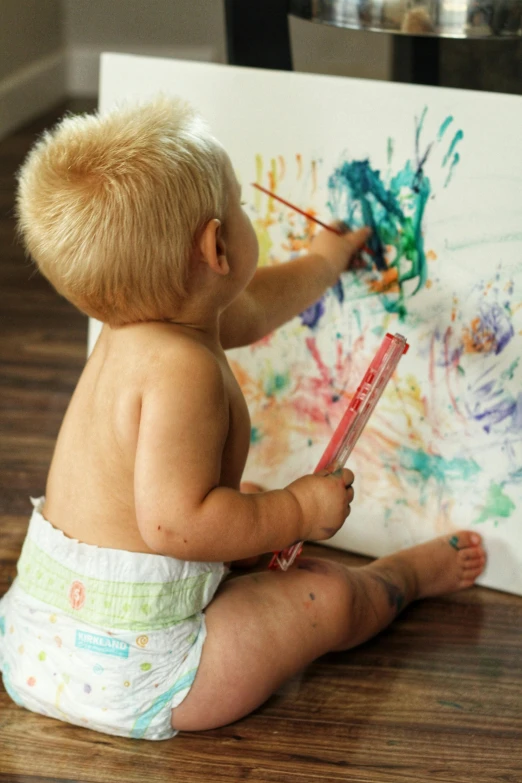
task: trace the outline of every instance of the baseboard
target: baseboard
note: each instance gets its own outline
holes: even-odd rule
[[[207,62],[217,62],[217,50],[210,46],[183,46],[161,47],[128,45],[122,48],[108,45],[102,47],[70,47],[68,53],[67,92],[70,97],[92,97],[97,96],[99,88],[99,70],[100,56],[104,51],[119,52],[130,54],[192,60]]]
[[[0,138],[4,137],[26,123],[50,109],[66,97],[67,91],[66,79],[67,69],[67,59],[65,50],[61,50],[18,70],[13,74],[0,81]]]

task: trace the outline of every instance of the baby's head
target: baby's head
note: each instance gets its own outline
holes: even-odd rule
[[[165,320],[172,316],[176,301],[186,297],[191,255],[200,232],[211,219],[225,220],[230,186],[230,163],[226,154],[194,111],[183,101],[163,98],[135,107],[115,110],[108,114],[65,118],[36,144],[20,170],[17,205],[20,231],[28,251],[55,289],[85,313],[113,325],[149,320]]]

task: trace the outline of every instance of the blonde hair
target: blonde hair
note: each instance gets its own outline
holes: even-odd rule
[[[161,97],[149,103],[116,109],[105,115],[68,116],[38,141],[20,170],[17,203],[19,230],[27,249],[46,278],[61,294],[87,314],[114,325],[146,320],[163,320],[175,315],[176,302],[186,296],[190,257],[198,233],[211,218],[223,220],[227,201],[226,154],[191,107],[180,100]]]

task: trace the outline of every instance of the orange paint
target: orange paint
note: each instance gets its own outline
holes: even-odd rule
[[[432,261],[438,260],[437,259],[438,257],[434,250],[429,250],[428,252],[427,250],[426,256],[427,260]]]
[[[479,317],[475,317],[471,322],[470,327],[464,327],[462,335],[462,341],[465,353],[480,353],[478,354],[488,353],[495,349],[496,343],[496,338],[494,332],[483,326]]]
[[[298,168],[298,170],[297,179],[300,179],[302,175],[302,158],[301,154],[297,153],[296,156],[296,160]]]
[[[370,281],[369,288],[373,293],[380,293],[384,291],[399,291],[398,280],[398,270],[395,266],[384,271],[379,279]]]

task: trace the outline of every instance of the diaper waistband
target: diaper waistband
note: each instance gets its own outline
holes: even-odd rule
[[[45,498],[32,499],[34,508],[18,565],[18,584],[30,595],[83,622],[117,630],[157,630],[174,625],[203,610],[211,600],[226,571],[223,563],[204,563],[183,561],[165,556],[99,547],[68,538],[63,532],[53,527],[41,514]]]

